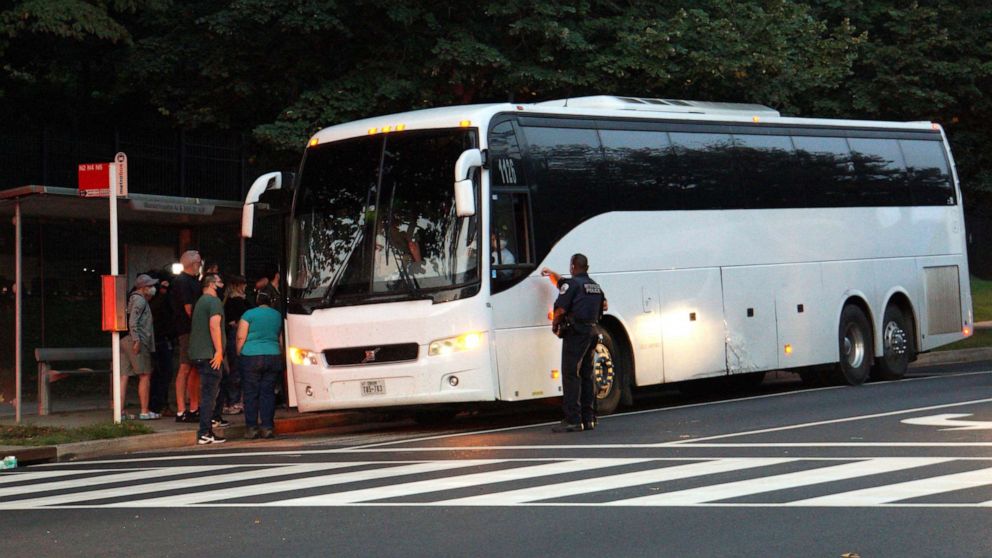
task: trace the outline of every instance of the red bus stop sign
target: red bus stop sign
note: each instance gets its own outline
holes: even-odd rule
[[[89,164],[78,164],[78,183],[79,195],[83,197],[108,197],[110,193],[109,189],[110,185],[110,168],[113,163],[89,163]]]

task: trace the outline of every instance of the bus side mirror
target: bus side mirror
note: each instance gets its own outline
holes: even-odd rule
[[[293,187],[294,173],[276,172],[271,172],[262,175],[255,180],[249,189],[243,207],[241,233],[242,238],[251,238],[253,234],[254,215],[255,205],[265,192],[276,191],[288,191]]]
[[[474,186],[471,174],[473,169],[482,167],[483,159],[481,149],[470,149],[465,151],[460,155],[455,164],[455,179],[454,186],[456,213],[457,217],[466,217],[473,216],[476,212]]]

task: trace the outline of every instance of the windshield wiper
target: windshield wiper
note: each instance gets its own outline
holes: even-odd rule
[[[359,228],[355,238],[350,247],[349,251],[341,265],[332,277],[329,285],[325,294],[322,298],[320,307],[325,307],[331,304],[344,273],[348,268],[351,259],[364,235],[364,228]]]

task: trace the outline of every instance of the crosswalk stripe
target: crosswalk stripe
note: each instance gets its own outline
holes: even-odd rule
[[[96,490],[13,501],[8,503],[0,503],[0,508],[17,509],[56,505],[70,505],[75,502],[126,497],[138,497],[142,494],[175,489],[193,489],[219,483],[251,480],[347,467],[354,464],[341,461],[341,463],[310,464],[282,466],[248,472],[242,471],[223,474],[211,474],[217,470],[237,467],[229,465],[221,467],[208,466],[171,468],[154,471],[158,476],[201,472],[206,474],[199,476],[182,479]],[[103,482],[117,482],[141,478],[126,473]],[[84,483],[76,486],[86,486]]]
[[[992,485],[992,467],[971,471],[928,478],[827,495],[815,498],[794,501],[787,504],[793,506],[842,506],[846,507],[879,505],[957,490]]]
[[[727,458],[614,475],[599,478],[565,482],[441,501],[434,504],[453,505],[511,505],[635,486],[657,482],[675,480],[797,461],[790,458]]]
[[[611,467],[647,461],[652,459],[606,458],[604,459],[581,459],[552,463],[438,479],[425,480],[374,488],[327,494],[284,500],[272,503],[269,505],[286,506],[336,505],[392,498],[511,481]]]
[[[118,471],[117,469],[74,469],[72,470],[63,470],[24,472],[15,472],[0,475],[0,485],[28,482],[53,478],[57,478],[76,475],[76,476],[94,473],[104,473]]]
[[[171,476],[236,468],[238,465],[216,465],[214,466],[193,466],[166,468],[144,469],[117,474],[109,473],[100,477],[66,480],[47,483],[18,486],[0,489],[0,506],[5,498],[10,496],[94,486],[113,483],[124,482],[141,481],[166,476]]]
[[[813,485],[833,481],[856,478],[870,475],[897,471],[910,468],[937,464],[953,460],[948,458],[904,458],[888,459],[882,458],[769,476],[644,496],[611,502],[610,505],[638,506],[692,505],[718,500],[722,500],[784,489]]]
[[[253,485],[162,497],[122,503],[111,504],[112,507],[167,507],[200,504],[215,501],[290,491],[387,478],[405,475],[429,473],[450,469],[499,463],[499,460],[449,460],[384,467],[378,469],[357,471],[323,476],[272,482],[262,485]],[[362,465],[373,464],[368,462],[357,462],[350,465]],[[374,464],[383,465],[387,463],[378,462]]]

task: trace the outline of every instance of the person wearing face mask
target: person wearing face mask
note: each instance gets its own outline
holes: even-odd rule
[[[127,310],[128,322],[128,334],[120,341],[121,353],[121,409],[125,407],[127,385],[129,377],[137,376],[139,380],[138,392],[141,409],[138,418],[142,420],[160,419],[161,415],[149,409],[150,382],[152,371],[151,353],[155,351],[155,338],[152,314],[148,301],[155,295],[157,281],[146,274],[141,274],[136,279],[135,286],[128,300]]]
[[[222,377],[222,366],[224,359],[225,329],[225,319],[223,303],[217,295],[223,292],[224,284],[222,278],[215,274],[206,274],[202,280],[202,295],[196,303],[191,318],[191,329],[189,345],[189,357],[199,372],[201,389],[200,400],[199,430],[197,437],[197,445],[223,443],[226,439],[214,432],[213,426],[225,427],[229,425],[221,416],[220,409],[215,405]]]

